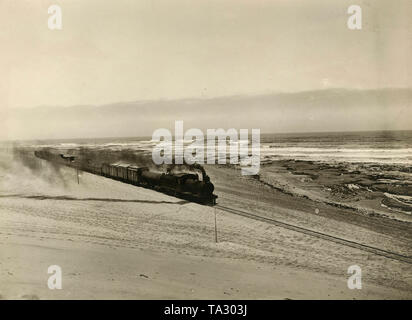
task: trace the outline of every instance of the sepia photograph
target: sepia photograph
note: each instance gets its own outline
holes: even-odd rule
[[[412,0],[117,0],[0,0],[0,300],[161,300],[163,304],[156,312],[166,319],[230,316],[240,318],[252,316],[251,302],[260,300],[412,300]],[[200,307],[187,301],[207,301]]]

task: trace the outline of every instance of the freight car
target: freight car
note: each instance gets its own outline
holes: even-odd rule
[[[202,171],[202,179],[200,180],[198,175],[193,173],[179,173],[177,174],[169,172],[168,173],[152,171],[145,167],[139,167],[123,163],[115,163],[113,164],[103,164],[101,168],[101,174],[106,177],[135,185],[153,189],[174,196],[206,204],[215,204],[217,196],[213,194],[214,189],[214,185],[210,182],[210,178]]]
[[[213,194],[214,186],[210,181],[210,179],[202,167],[196,167],[201,174],[200,176],[194,173],[173,173],[171,170],[166,173],[151,170],[147,167],[140,167],[121,162],[110,164],[104,163],[99,166],[94,165],[83,159],[82,161],[76,157],[62,154],[58,154],[45,150],[35,151],[36,157],[78,169],[80,170],[138,186],[148,188],[184,199],[204,204],[216,204],[217,196]]]

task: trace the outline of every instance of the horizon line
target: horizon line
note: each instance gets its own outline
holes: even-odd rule
[[[178,98],[161,98],[155,99],[153,98],[137,100],[127,100],[112,102],[108,102],[99,104],[91,103],[74,104],[66,105],[44,105],[28,106],[24,107],[20,106],[16,107],[11,107],[8,109],[24,109],[47,108],[60,108],[83,107],[102,107],[117,104],[147,103],[165,102],[169,102],[191,100],[196,100],[203,101],[228,98],[250,98],[262,96],[279,95],[291,95],[314,92],[321,92],[337,90],[358,92],[363,91],[376,91],[399,90],[412,90],[412,87],[393,87],[371,88],[364,89],[353,87],[349,88],[339,87],[328,87],[330,88],[314,89],[310,89],[298,91],[274,91],[268,92],[239,94],[225,95],[221,95],[210,97],[201,96],[193,97],[195,96]]]
[[[383,129],[381,130],[362,130],[340,131],[320,131],[298,132],[265,132],[260,135],[276,135],[299,134],[303,135],[312,134],[331,134],[329,133],[338,134],[340,133],[345,134],[350,133],[387,132],[405,132],[412,131],[412,129],[397,129],[393,130],[389,129]],[[20,139],[8,140],[0,139],[0,142],[18,142],[41,141],[47,141],[70,140],[80,140],[80,139],[84,140],[89,139],[89,140],[98,139],[122,139],[145,138],[151,138],[151,136],[116,136],[94,137],[87,137],[79,138],[81,137],[74,138],[76,137],[66,138],[48,138],[26,139]],[[171,136],[174,137],[174,135]]]

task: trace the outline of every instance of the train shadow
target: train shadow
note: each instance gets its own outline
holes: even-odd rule
[[[60,196],[38,195],[29,195],[14,194],[10,195],[0,195],[0,198],[20,198],[40,200],[51,200],[74,201],[97,201],[110,202],[133,203],[137,203],[160,204],[170,204],[183,205],[191,202],[187,200],[182,200],[174,202],[172,201],[159,201],[149,200],[127,199],[105,198],[94,198],[90,197],[86,198],[79,198],[67,196]]]

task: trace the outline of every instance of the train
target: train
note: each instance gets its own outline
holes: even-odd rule
[[[78,169],[87,172],[141,187],[149,188],[169,195],[206,205],[215,205],[218,196],[214,194],[214,186],[209,177],[202,166],[198,165],[191,166],[199,173],[187,172],[182,172],[176,173],[171,169],[166,172],[162,172],[153,170],[148,167],[141,167],[128,163],[122,162],[110,163],[103,163],[100,165],[94,165],[87,161],[76,161],[76,157],[71,155],[57,154],[44,150],[34,151],[35,156],[39,158]]]

